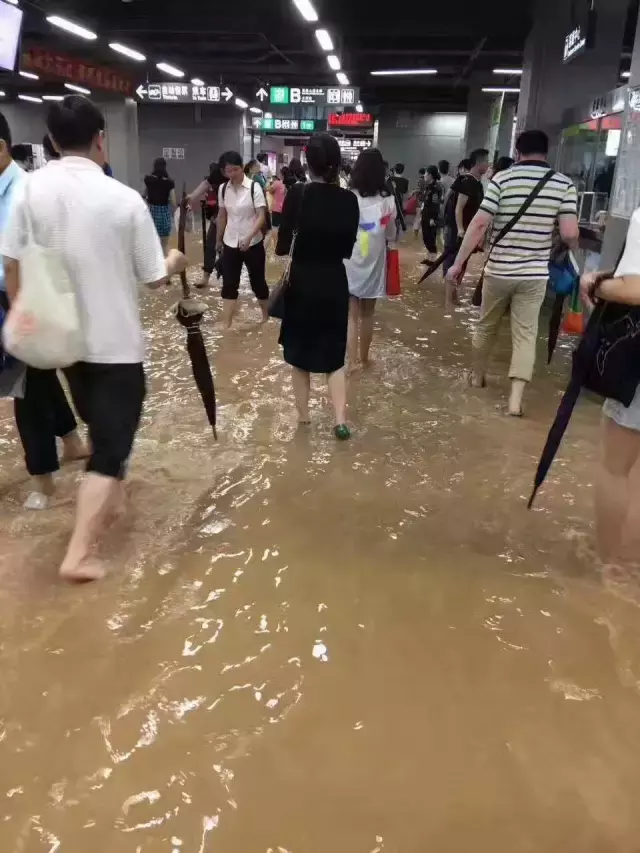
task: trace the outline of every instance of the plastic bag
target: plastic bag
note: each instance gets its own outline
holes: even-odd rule
[[[194,215],[192,210],[189,207],[186,212],[185,221],[185,233],[192,233],[194,230]],[[180,210],[180,207],[175,209],[174,218],[174,224],[176,232],[179,230]]]

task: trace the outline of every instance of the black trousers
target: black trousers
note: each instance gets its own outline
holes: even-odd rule
[[[437,234],[437,225],[430,225],[431,218],[423,213],[421,223],[423,241],[428,252],[432,254],[437,253],[437,244],[436,240]]]
[[[258,300],[267,300],[269,296],[269,289],[266,281],[265,272],[266,259],[264,245],[263,240],[252,246],[245,252],[241,252],[238,248],[234,248],[224,245],[222,259],[223,278],[222,299],[236,300],[238,296],[241,273],[243,264],[247,266],[251,287]]]
[[[215,217],[210,220],[210,221],[205,240],[204,259],[203,270],[210,276],[213,272],[215,267],[216,255],[216,249],[217,229]]]
[[[53,473],[59,469],[59,463],[56,442],[56,438],[62,438],[71,433],[77,428],[77,423],[55,370],[43,370],[27,367],[24,399],[14,399],[14,412],[16,424],[23,448],[27,470],[31,476],[41,476]],[[6,293],[0,291],[0,302],[5,310],[9,310]]]

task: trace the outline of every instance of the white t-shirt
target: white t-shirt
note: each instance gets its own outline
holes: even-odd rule
[[[615,271],[615,276],[620,277],[640,274],[640,207],[633,212],[626,238],[625,248],[619,263]]]
[[[237,186],[230,181],[221,185],[219,189],[219,209],[226,209],[227,221],[223,239],[224,244],[232,248],[237,248],[241,239],[247,238],[253,230],[261,208],[266,208],[267,204],[263,190],[258,183],[245,176],[242,183]],[[250,245],[255,245],[263,240],[263,234],[259,232],[253,238]]]
[[[25,178],[15,196],[15,203],[0,242],[0,254],[18,261],[27,239],[27,214],[30,218],[36,242],[61,254],[77,293],[87,346],[86,361],[93,363],[141,363],[144,359],[144,341],[139,315],[137,285],[158,281],[166,275],[165,261],[158,236],[146,205],[138,193],[103,173],[102,169],[87,158],[71,156],[50,163]]]

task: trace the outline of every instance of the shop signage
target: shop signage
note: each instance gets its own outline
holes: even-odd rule
[[[219,103],[223,101],[228,102],[233,95],[229,88],[222,89],[218,86],[196,86],[191,84],[177,83],[150,83],[145,86],[141,84],[136,90],[136,94],[142,101],[147,100],[151,102],[172,103]]]
[[[100,65],[80,59],[38,48],[29,48],[22,54],[21,67],[25,70],[32,71],[55,77],[93,89],[99,89],[123,95],[131,95],[134,89],[132,80],[125,75],[108,67]]]
[[[355,106],[359,99],[359,89],[351,87],[305,87],[271,86],[269,95],[270,103],[278,105],[300,104],[317,105]]]
[[[373,115],[366,113],[359,113],[330,113],[328,121],[329,128],[361,128],[372,127],[374,123]]]
[[[372,147],[372,139],[358,138],[339,138],[338,142],[343,158],[352,160],[356,160],[359,155],[362,151]]]
[[[594,0],[573,0],[572,27],[565,37],[564,46],[563,61],[566,63],[583,53],[587,49],[593,47],[595,26]]]
[[[301,119],[286,117],[277,117],[261,118],[257,117],[252,120],[252,124],[255,129],[266,132],[279,133],[284,131],[289,132],[313,133],[314,131],[327,129],[325,120]]]

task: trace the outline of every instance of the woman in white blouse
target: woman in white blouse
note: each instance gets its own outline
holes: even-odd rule
[[[351,176],[351,187],[358,201],[360,213],[358,236],[351,258],[345,262],[349,285],[350,299],[347,352],[347,362],[353,369],[359,360],[365,368],[369,363],[369,354],[373,333],[376,300],[386,296],[386,255],[387,243],[397,238],[395,199],[388,194],[385,186],[386,172],[382,154],[376,149],[367,149],[360,154]]]

